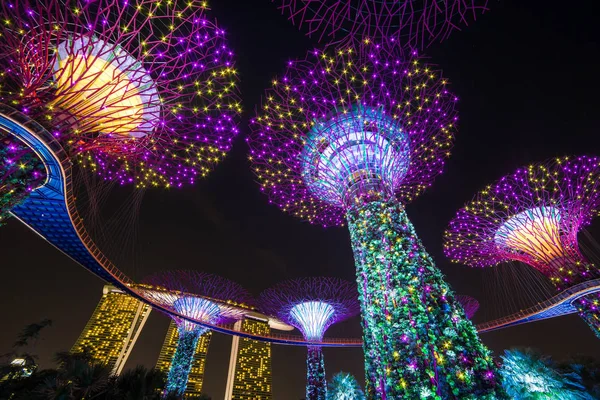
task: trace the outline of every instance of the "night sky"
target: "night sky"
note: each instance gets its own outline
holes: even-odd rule
[[[482,308],[474,321],[481,322],[504,306],[485,301],[484,284],[491,273],[450,264],[442,252],[442,233],[455,212],[482,187],[521,166],[555,156],[585,154],[600,155],[600,84],[598,78],[600,53],[595,2],[554,2],[546,0],[490,0],[491,11],[451,38],[424,51],[432,63],[440,65],[459,99],[460,122],[456,143],[445,172],[424,195],[406,208],[423,242],[456,291],[482,299]],[[282,72],[286,60],[300,58],[315,45],[280,15],[269,0],[215,0],[210,3],[237,54],[246,118],[232,152],[207,180],[187,189],[146,191],[138,212],[129,206],[132,188],[116,188],[107,202],[104,221],[96,222],[96,230],[106,234],[98,243],[123,270],[136,280],[162,269],[196,269],[219,274],[239,282],[255,294],[283,279],[314,275],[330,275],[353,280],[354,265],[346,228],[323,229],[295,219],[268,205],[250,171],[243,137],[248,133],[247,120],[273,77]],[[14,219],[0,230],[0,265],[2,269],[0,299],[0,354],[9,351],[18,331],[26,324],[50,317],[54,321],[35,350],[43,367],[50,367],[53,353],[71,348],[101,296],[103,282],[62,254]],[[579,352],[600,358],[600,342],[577,316],[569,316],[483,334],[482,339],[497,354],[512,346],[532,346],[558,359]],[[299,347],[273,346],[273,400],[294,400],[304,397],[306,349]],[[215,399],[223,398],[231,338],[215,334],[209,350],[204,390]],[[155,364],[169,319],[153,312],[126,366]],[[363,380],[362,349],[325,349],[327,377],[343,369]],[[358,318],[330,328],[328,336],[360,336]],[[519,296],[498,285],[499,297]],[[112,217],[122,204],[127,217]],[[598,223],[590,231],[600,240]]]

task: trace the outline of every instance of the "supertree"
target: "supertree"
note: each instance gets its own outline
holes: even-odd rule
[[[23,144],[16,139],[0,134],[0,227],[8,216],[8,211],[13,207],[21,202],[27,197],[29,193],[43,183],[46,173],[43,165],[39,158]]]
[[[226,44],[224,31],[205,17],[205,2],[196,1],[114,0],[8,0],[0,3],[1,22],[0,30],[0,103],[15,109],[41,125],[62,145],[72,159],[111,180],[140,187],[159,186],[174,187],[193,182],[197,177],[206,175],[212,166],[224,156],[238,130],[235,117],[240,110],[233,54]]]
[[[507,261],[518,261],[526,263],[546,275],[559,291],[588,280],[600,278],[597,268],[584,257],[580,251],[577,239],[578,232],[600,211],[600,158],[582,156],[574,158],[558,158],[519,169],[511,175],[505,176],[476,195],[474,199],[458,212],[445,234],[445,254],[453,261],[476,267],[492,266]],[[598,309],[599,295],[593,294],[580,298],[576,302],[580,315],[600,339],[600,313]]]
[[[266,290],[261,294],[259,303],[264,312],[274,315],[283,321],[299,329],[307,341],[321,342],[325,332],[332,324],[342,321],[359,313],[359,306],[356,293],[356,285],[340,279],[327,277],[313,277],[309,278],[290,280],[282,282],[272,288]],[[323,354],[320,345],[308,346],[306,400],[325,400],[327,387]]]
[[[176,270],[157,273],[144,279],[144,284],[137,289],[143,296],[168,309],[186,317],[212,324],[221,324],[228,323],[241,319],[245,314],[253,301],[249,293],[238,284],[222,277],[201,272],[186,270]],[[179,317],[171,316],[177,325],[179,334],[177,347],[168,373],[166,387],[164,393],[165,397],[171,395],[182,396],[185,391],[194,356],[199,339],[208,329]]]
[[[491,398],[502,393],[491,354],[480,342],[475,328],[467,318],[441,274],[419,240],[404,210],[404,205],[422,193],[442,170],[453,140],[457,115],[455,108],[457,98],[446,89],[447,82],[435,68],[416,59],[407,60],[396,52],[398,47],[362,41],[359,48],[343,47],[331,53],[316,51],[309,53],[307,60],[289,63],[286,75],[273,81],[273,86],[267,93],[262,112],[252,122],[254,133],[249,137],[250,159],[259,182],[270,201],[289,213],[323,226],[348,224],[356,263],[359,297],[361,304],[368,397],[385,399],[441,397],[448,398]]]
[[[479,308],[479,302],[475,298],[465,295],[456,295],[456,299],[462,306],[467,317],[467,318],[471,319],[478,310]]]
[[[344,38],[352,38],[391,39],[405,46],[416,48],[426,46],[432,42],[446,39],[453,30],[460,29],[460,25],[465,25],[487,10],[488,0],[449,0],[445,1],[433,0],[273,0],[281,11],[285,15],[296,25],[303,27],[309,36],[316,37],[319,41],[338,42]]]

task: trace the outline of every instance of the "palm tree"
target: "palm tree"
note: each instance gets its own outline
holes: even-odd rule
[[[160,390],[164,387],[166,380],[166,376],[163,372],[153,369],[148,369],[143,366],[138,366],[133,369],[126,371],[117,377],[113,378],[110,390],[106,397],[107,400],[152,400],[160,398]]]
[[[502,357],[503,363],[501,370],[505,389],[510,396],[516,400],[564,400],[593,399],[582,384],[581,376],[574,372],[561,374],[549,357],[544,357],[529,348],[522,350],[506,350]]]
[[[25,347],[30,344],[30,340],[37,341],[39,337],[42,330],[47,327],[52,325],[52,320],[48,319],[44,319],[38,323],[33,323],[28,325],[24,327],[18,335],[17,342],[12,346],[16,348]]]
[[[56,354],[55,359],[59,366],[53,379],[49,380],[46,386],[48,392],[55,388],[58,393],[71,393],[73,399],[93,399],[105,393],[109,387],[109,379],[111,375],[111,370],[107,365],[94,362],[90,354],[85,352],[81,353],[60,352]]]
[[[343,372],[339,372],[332,378],[328,385],[326,400],[364,400],[365,398],[364,394],[355,378],[351,374]]]
[[[575,355],[559,365],[560,370],[564,373],[570,373],[574,372],[582,378],[582,383],[587,389],[590,394],[595,398],[600,398],[600,361],[587,355]]]

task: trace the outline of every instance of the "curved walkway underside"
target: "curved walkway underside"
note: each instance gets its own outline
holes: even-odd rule
[[[137,289],[135,283],[113,265],[94,243],[87,233],[82,220],[78,215],[73,194],[71,176],[71,163],[60,144],[45,129],[22,114],[8,107],[0,105],[0,129],[18,138],[35,151],[45,164],[48,176],[46,183],[32,193],[26,201],[12,210],[13,215],[40,236],[62,252],[100,278],[159,310],[168,314],[177,316],[218,332],[279,344],[307,346],[314,345],[329,347],[362,347],[362,338],[326,338],[321,342],[308,342],[302,336],[272,333],[266,336],[262,336],[234,329],[233,325],[213,325],[189,318],[163,306],[145,296],[143,291]],[[572,302],[585,295],[600,291],[600,279],[575,286],[546,301],[526,310],[492,321],[476,325],[480,333],[540,320],[578,312]]]
[[[75,261],[102,279],[157,309],[168,314],[177,316],[218,332],[279,344],[307,346],[314,344],[326,347],[362,347],[362,339],[327,338],[318,343],[306,341],[303,337],[295,335],[271,333],[266,337],[234,329],[233,325],[213,325],[189,318],[163,306],[144,296],[144,291],[137,289],[135,283],[113,265],[94,243],[86,232],[82,219],[78,215],[73,194],[71,168],[71,163],[60,144],[42,127],[22,114],[5,106],[0,106],[0,130],[15,136],[35,151],[46,166],[48,178],[44,185],[34,191],[26,201],[12,210],[12,214],[41,237]]]

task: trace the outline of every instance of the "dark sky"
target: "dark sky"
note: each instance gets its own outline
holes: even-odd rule
[[[453,154],[444,173],[429,191],[406,209],[420,236],[457,292],[483,297],[482,282],[490,276],[481,271],[450,264],[442,255],[442,233],[458,208],[486,184],[530,162],[568,154],[600,154],[599,46],[596,11],[592,1],[573,3],[543,0],[490,1],[492,10],[469,27],[424,52],[444,70],[460,100],[460,125]],[[229,156],[206,181],[184,190],[146,192],[135,223],[129,219],[120,226],[106,224],[109,237],[101,242],[111,258],[131,260],[118,265],[136,279],[161,269],[188,268],[217,273],[240,282],[255,294],[282,279],[313,275],[332,275],[353,280],[354,268],[347,230],[340,228],[321,229],[292,218],[269,205],[254,182],[245,157],[247,149],[241,136]],[[69,349],[84,326],[101,295],[103,283],[14,220],[0,230],[1,271],[0,312],[0,353],[8,351],[18,331],[26,324],[48,317],[55,321],[36,349],[43,366],[50,366],[53,352]],[[315,45],[284,20],[268,0],[220,0],[211,5],[236,50],[247,117],[274,75],[281,73],[286,60],[301,57]],[[512,346],[533,346],[557,358],[580,352],[600,358],[600,343],[577,316],[568,316],[481,335],[483,340],[497,354]],[[305,379],[305,348],[275,346],[273,350],[274,400],[303,398]],[[223,397],[231,338],[216,334],[209,350],[205,389],[215,400]],[[150,318],[127,365],[154,365],[169,319],[154,312]],[[325,349],[327,377],[340,370],[348,371],[363,379],[362,354],[361,349]],[[360,336],[357,319],[329,329],[330,336]],[[109,202],[124,203],[132,189],[117,189]],[[483,317],[503,305],[485,303],[475,320],[482,323]],[[242,136],[248,132],[242,124]],[[518,296],[508,291],[505,296]]]

